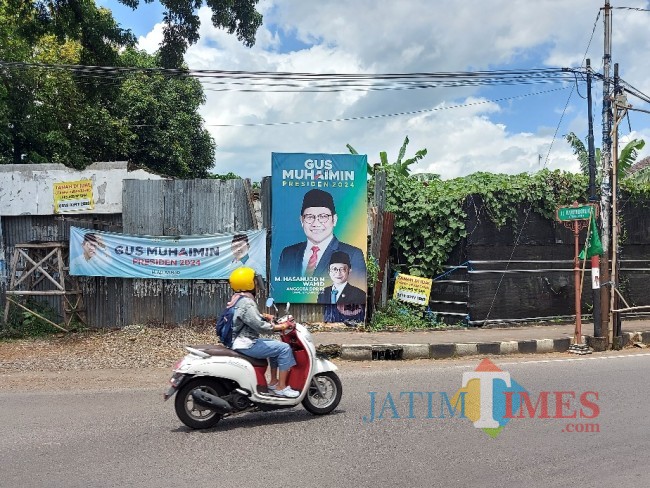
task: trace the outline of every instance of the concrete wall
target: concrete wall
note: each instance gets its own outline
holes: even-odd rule
[[[89,179],[93,181],[93,194],[95,205],[93,210],[78,213],[109,214],[122,213],[122,183],[125,179],[148,180],[159,180],[165,178],[142,170],[128,171],[126,162],[97,162],[80,171],[57,164],[0,165],[0,200],[2,204],[0,216],[41,215],[54,215],[54,200],[53,187],[54,183]]]

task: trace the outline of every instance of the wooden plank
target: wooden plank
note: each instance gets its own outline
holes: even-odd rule
[[[28,270],[15,284],[14,287],[18,285],[28,277],[31,276],[33,277],[35,271],[40,271],[44,275],[58,288],[64,290],[57,282],[42,266],[44,262],[57,252],[57,249],[54,249],[48,253],[45,257],[38,262],[34,261],[30,256],[21,249],[18,250],[23,256],[26,260],[32,263],[33,267]]]
[[[46,247],[51,248],[49,247],[61,248],[68,247],[68,244],[64,242],[51,241],[46,244],[42,243],[26,243],[16,244],[15,247],[28,248],[41,248]]]
[[[37,296],[62,296],[68,294],[72,295],[82,293],[79,291],[53,290],[41,290],[37,291],[29,290],[7,290],[5,295],[12,295]]]
[[[384,272],[387,268],[393,232],[394,222],[394,214],[391,212],[383,212],[382,227],[382,237],[379,255],[379,267],[380,265],[379,280],[381,283],[385,283],[384,276]],[[383,286],[375,290],[375,303],[379,303],[382,299],[382,296],[386,296],[385,290],[382,290]]]

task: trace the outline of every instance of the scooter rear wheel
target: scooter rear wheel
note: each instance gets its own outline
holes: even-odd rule
[[[192,392],[198,389],[215,396],[221,396],[225,393],[218,381],[210,378],[199,377],[190,381],[177,392],[175,400],[175,410],[180,420],[187,426],[194,429],[205,429],[213,427],[221,420],[222,415],[216,411],[204,406],[199,405],[195,403],[192,396]]]
[[[342,393],[342,385],[340,380],[334,372],[326,372],[314,376],[312,381],[309,386],[307,394],[302,402],[303,407],[312,414],[319,415],[327,414],[333,411],[338,405],[341,399]],[[322,395],[317,387],[313,383],[315,380],[317,382],[325,394]]]

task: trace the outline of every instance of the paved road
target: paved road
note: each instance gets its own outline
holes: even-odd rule
[[[427,418],[424,405],[415,403],[414,418],[384,419],[365,424],[361,418],[370,414],[370,390],[383,402],[391,392],[400,416],[408,416],[408,402],[399,399],[400,391],[455,392],[461,385],[462,374],[476,368],[478,360],[343,364],[341,374],[346,392],[339,409],[332,415],[316,418],[299,408],[289,411],[249,415],[224,421],[211,431],[189,431],[176,418],[171,403],[161,403],[161,388],[106,390],[0,392],[0,487],[107,487],[214,486],[277,487],[412,486],[590,487],[597,486],[637,487],[650,485],[650,416],[646,405],[650,394],[650,354],[641,351],[569,358],[545,357],[495,360],[496,364],[530,392],[584,390],[599,391],[600,417],[589,421],[599,423],[600,433],[563,433],[567,420],[512,420],[497,438],[491,438],[466,419]]]

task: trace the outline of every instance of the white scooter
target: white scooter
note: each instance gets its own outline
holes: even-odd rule
[[[296,398],[279,397],[268,387],[265,375],[268,365],[268,360],[249,357],[220,345],[202,345],[187,347],[189,354],[175,364],[170,382],[171,386],[164,395],[165,401],[176,393],[175,410],[180,420],[187,426],[194,429],[202,429],[214,427],[222,418],[252,411],[267,411],[294,407],[300,403],[310,412],[317,415],[329,414],[338,406],[342,395],[341,381],[335,372],[338,368],[331,362],[316,355],[316,349],[310,332],[301,324],[297,323],[291,315],[284,315],[277,323],[287,322],[292,326],[281,333],[281,340],[291,346],[297,364],[290,369],[287,384],[301,394]],[[267,307],[274,306],[273,299],[268,298]]]

